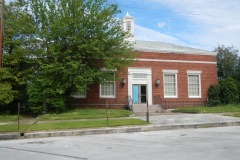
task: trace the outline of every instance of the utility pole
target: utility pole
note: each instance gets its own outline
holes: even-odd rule
[[[0,3],[1,11],[0,15],[1,13],[0,18],[1,18],[0,21],[0,69],[2,66],[2,61],[3,47],[3,30],[4,24],[3,26],[4,14],[4,0],[1,0],[1,5]]]

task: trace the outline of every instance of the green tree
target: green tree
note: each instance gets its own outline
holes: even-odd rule
[[[229,77],[225,79],[224,79],[219,82],[220,91],[220,95],[219,96],[221,100],[221,103],[224,104],[234,104],[239,102],[239,97],[238,84],[236,80],[230,77]]]
[[[5,6],[4,25],[4,49],[3,62],[3,66],[0,70],[0,81],[1,85],[0,90],[1,94],[0,98],[1,106],[8,105],[7,109],[12,112],[16,111],[17,107],[17,101],[22,103],[26,102],[27,93],[26,88],[29,75],[34,71],[32,67],[34,63],[31,57],[31,50],[35,50],[33,45],[30,45],[35,38],[33,38],[34,28],[33,22],[31,17],[27,13],[27,12],[23,10],[23,4],[20,2],[15,2]]]
[[[216,85],[210,85],[208,92],[208,105],[211,106],[216,106],[220,104],[221,102],[219,95],[220,97],[220,88],[219,84]]]
[[[217,51],[217,62],[218,72],[217,72],[219,80],[220,79],[224,79],[228,77],[231,77],[236,78],[238,74],[237,71],[238,66],[240,62],[238,62],[239,60],[238,54],[238,50],[233,47],[226,47],[222,45],[223,46],[218,46],[215,50],[216,53]]]
[[[10,24],[6,24],[6,28],[9,28],[9,32],[12,31],[12,37],[8,37],[9,41],[6,47],[5,61],[17,61],[15,64],[5,64],[7,70],[13,70],[16,72],[8,71],[14,74],[10,76],[11,80],[16,75],[20,74],[19,83],[23,87],[19,90],[26,90],[29,97],[29,101],[31,105],[36,107],[41,105],[44,96],[47,104],[48,110],[53,111],[61,111],[65,109],[70,102],[71,96],[74,92],[83,90],[87,85],[95,83],[99,83],[106,80],[113,80],[112,76],[108,76],[108,73],[103,71],[116,71],[132,63],[135,56],[132,52],[132,47],[131,43],[124,40],[132,35],[122,31],[120,21],[116,16],[120,11],[117,4],[108,2],[107,0],[19,0],[13,4],[18,10],[10,14],[22,13],[18,15],[19,22],[11,18]],[[17,4],[22,6],[17,8]],[[15,56],[19,57],[15,60]],[[12,44],[14,50],[12,51]]]
[[[239,56],[237,65],[236,70],[236,76],[234,77],[239,83],[240,81],[240,58]]]
[[[14,94],[15,94],[11,87],[12,86],[8,83],[0,83],[0,89],[1,87],[0,92],[0,104],[3,105],[8,104],[12,102],[14,98]]]

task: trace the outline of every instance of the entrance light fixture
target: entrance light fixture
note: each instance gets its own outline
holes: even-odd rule
[[[160,79],[157,79],[156,82],[156,86],[159,86],[160,84]]]
[[[124,78],[122,78],[121,83],[123,87],[126,83],[126,79]]]

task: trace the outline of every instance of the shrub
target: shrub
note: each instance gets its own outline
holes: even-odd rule
[[[14,99],[14,95],[16,92],[12,90],[12,86],[8,83],[0,83],[0,103],[1,105],[6,104],[7,104],[11,103]]]
[[[221,103],[219,95],[220,95],[220,89],[219,85],[212,85],[209,87],[208,94],[208,105],[211,106],[215,106],[220,104]]]
[[[221,103],[226,104],[234,104],[239,102],[239,93],[238,88],[237,81],[230,77],[229,77],[225,79],[220,81],[219,85],[220,89],[220,91],[219,98],[221,99]]]

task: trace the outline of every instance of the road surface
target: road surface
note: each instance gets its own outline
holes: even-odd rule
[[[227,127],[211,128],[193,129],[162,131],[151,132],[129,133],[119,134],[99,135],[89,136],[67,137],[47,138],[4,141],[0,141],[0,160],[240,160],[240,126],[235,127]]]

